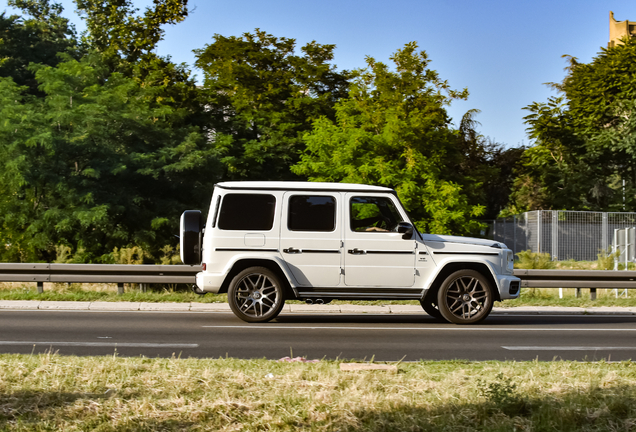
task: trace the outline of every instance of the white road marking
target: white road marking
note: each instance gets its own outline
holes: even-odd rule
[[[26,345],[30,346],[35,345],[81,347],[123,347],[146,348],[196,348],[200,346],[197,344],[175,344],[153,343],[127,343],[105,342],[75,342],[53,341],[0,341],[0,345],[4,346],[19,345]]]
[[[467,327],[463,326],[459,327],[360,327],[338,326],[294,326],[272,325],[225,325],[211,326],[201,326],[205,328],[249,329],[283,329],[340,330],[423,330],[446,331],[459,331],[463,332],[470,331],[528,331],[537,332],[542,331],[546,332],[575,331],[591,332],[595,331],[620,332],[636,332],[636,328],[619,329],[613,328],[604,329],[602,328],[565,328],[561,329],[555,328],[513,328],[491,327]]]
[[[636,350],[636,347],[610,347],[588,346],[503,346],[501,347],[507,350],[524,351],[576,351],[619,350],[625,351],[628,350]]]

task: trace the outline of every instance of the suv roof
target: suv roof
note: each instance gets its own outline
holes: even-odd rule
[[[274,181],[232,181],[218,183],[215,185],[223,189],[246,190],[301,190],[324,191],[342,191],[365,192],[385,192],[394,193],[393,189],[385,187],[359,184],[343,183],[315,182]]]

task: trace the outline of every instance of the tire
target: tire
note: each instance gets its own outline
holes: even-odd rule
[[[442,319],[442,315],[439,309],[437,302],[426,299],[420,301],[420,303],[423,309],[427,314],[433,318],[438,319]]]
[[[197,265],[201,263],[202,241],[202,229],[203,225],[201,212],[197,210],[187,210],[182,215],[180,221],[180,256],[183,263],[189,265]]]
[[[272,271],[264,267],[250,267],[237,274],[232,280],[229,286],[228,293],[228,302],[234,314],[243,321],[254,323],[268,322],[278,316],[284,305],[284,289],[279,277]]]
[[[437,298],[440,312],[443,318],[452,323],[459,324],[476,324],[486,318],[492,310],[494,297],[491,285],[487,279],[480,273],[474,270],[457,270],[445,279],[439,289]]]

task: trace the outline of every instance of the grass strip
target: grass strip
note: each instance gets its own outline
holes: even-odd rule
[[[599,431],[632,430],[636,427],[636,370],[634,363],[538,362],[466,362],[460,361],[401,363],[397,374],[376,371],[344,372],[339,370],[339,362],[287,363],[264,360],[210,359],[162,359],[107,357],[77,357],[42,354],[38,355],[0,355],[0,429],[6,431],[70,431],[93,430],[141,431],[145,430],[292,431],[301,430],[324,431]]]
[[[227,302],[227,296],[223,294],[208,294],[201,296],[193,293],[184,286],[155,286],[147,292],[141,292],[137,286],[127,286],[126,291],[123,295],[117,295],[117,284],[78,284],[46,283],[43,293],[38,293],[35,283],[0,283],[0,300],[33,300],[56,301],[96,301],[157,302],[189,302],[212,303]],[[616,298],[616,294],[609,289],[597,289],[597,300],[590,300],[589,290],[583,288],[580,299],[575,296],[575,289],[563,289],[563,298],[559,298],[559,289],[532,289],[522,289],[520,298],[495,303],[495,307],[540,306],[581,307],[615,306],[626,307],[636,307],[636,290],[627,290],[627,298],[623,296]],[[386,305],[391,304],[406,304],[419,305],[418,301],[340,301],[334,300],[332,304]],[[304,303],[300,301],[289,301],[289,303]]]

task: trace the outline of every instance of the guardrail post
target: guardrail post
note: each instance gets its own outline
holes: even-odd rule
[[[118,295],[123,295],[124,293],[124,283],[119,283],[117,284],[118,288]]]
[[[575,291],[575,296],[576,298],[580,298],[581,296],[581,288],[576,288]]]
[[[43,293],[44,289],[43,286],[43,282],[37,282],[37,290],[39,294]]]
[[[143,293],[147,292],[148,286],[150,284],[143,283],[138,284],[140,285],[140,292],[144,292]]]
[[[590,288],[590,300],[596,300],[597,296],[596,288]]]

